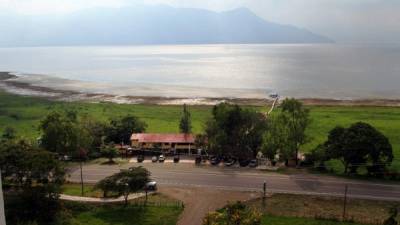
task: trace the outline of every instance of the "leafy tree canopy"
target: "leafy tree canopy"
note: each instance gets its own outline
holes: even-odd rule
[[[345,173],[351,172],[352,173],[356,173],[359,166],[364,164],[368,165],[367,168],[372,175],[382,175],[384,170],[393,160],[392,146],[387,138],[380,132],[369,124],[361,122],[359,122],[352,125],[348,128],[338,127],[334,128],[328,135],[328,139],[324,145],[326,150],[326,154],[328,158],[339,159],[342,161],[345,166]]]
[[[310,122],[309,115],[309,110],[303,106],[301,102],[293,98],[289,99],[286,99],[282,102],[281,107],[281,111],[282,115],[285,119],[283,120],[287,131],[287,135],[288,140],[287,144],[287,149],[290,153],[294,154],[296,160],[296,164],[298,164],[298,152],[301,145],[305,144],[308,140],[306,133],[306,129]]]
[[[113,143],[106,145],[102,145],[100,151],[103,156],[109,159],[109,163],[113,162],[113,158],[117,157],[118,155],[118,151],[115,147]]]
[[[68,111],[63,113],[55,112],[50,113],[45,119],[41,121],[40,126],[40,130],[42,131],[42,135],[40,141],[43,148],[49,151],[60,154],[73,154],[78,152],[81,148],[87,149],[91,147],[93,142],[92,137],[87,129],[83,128],[77,118],[77,114],[72,111]]]
[[[134,193],[143,190],[146,184],[146,183],[150,181],[150,172],[146,169],[142,167],[132,167],[127,170],[122,170],[122,171],[111,176],[107,177],[100,181],[94,187],[103,191],[105,198],[111,192],[115,193],[120,196],[122,195],[125,197],[125,201],[127,201],[128,196],[130,193]]]
[[[130,143],[130,140],[132,133],[139,133],[144,132],[147,126],[146,123],[134,116],[129,115],[121,118],[112,119],[109,126],[107,130],[107,142],[121,143],[128,144]]]
[[[233,157],[241,159],[247,159],[255,156],[260,149],[263,140],[263,134],[266,124],[264,116],[260,113],[247,109],[243,109],[237,105],[232,105],[223,103],[213,107],[212,117],[206,124],[205,132],[209,151],[214,154]]]
[[[12,189],[5,192],[6,197],[7,219],[9,223],[14,224],[18,221],[36,221],[42,224],[53,224],[55,216],[59,208],[58,196],[59,198],[60,188],[64,181],[64,170],[61,166],[54,153],[43,150],[23,140],[10,140],[0,145],[0,166],[3,178]]]

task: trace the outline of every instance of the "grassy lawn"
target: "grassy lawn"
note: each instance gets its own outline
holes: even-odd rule
[[[33,140],[39,136],[38,125],[41,119],[46,115],[53,110],[75,109],[81,114],[88,114],[97,119],[105,121],[109,118],[130,114],[136,115],[148,124],[147,132],[156,132],[160,133],[173,132],[178,132],[178,127],[182,106],[135,105],[118,104],[108,103],[56,102],[38,98],[17,96],[5,93],[0,91],[0,132],[7,126],[14,127],[19,135],[26,137]],[[328,132],[337,125],[348,126],[355,122],[362,121],[370,123],[384,133],[390,140],[393,146],[395,155],[395,161],[392,166],[400,170],[400,107],[372,107],[330,106],[310,106],[312,123],[307,131],[312,140],[301,149],[306,152],[309,151],[325,140]],[[210,116],[212,106],[189,106],[192,116],[193,131],[196,133],[202,132],[204,123]],[[266,107],[253,107],[257,110],[266,110]],[[333,162],[332,166],[340,169],[340,166]]]
[[[77,196],[81,196],[81,184],[69,183],[68,184],[64,184],[62,187],[62,193],[68,195]],[[94,197],[99,198],[103,196],[103,195],[102,191],[93,189],[94,185],[86,184],[84,184],[84,196],[87,197]]]
[[[266,199],[265,206],[260,199],[251,200],[246,204],[259,210],[266,215],[269,215],[263,220],[268,222],[270,218],[272,223],[264,223],[267,224],[321,224],[337,224],[332,222],[313,220],[316,218],[320,218],[338,220],[342,219],[343,205],[343,198],[298,195],[282,194],[275,194]],[[367,200],[349,199],[347,204],[346,219],[363,224],[382,224],[383,221],[388,218],[390,209],[399,204],[394,202],[378,201]],[[298,221],[298,223],[290,223],[290,221],[294,221]],[[296,219],[299,218],[308,218],[312,220],[302,219]],[[295,219],[285,217],[294,217]]]
[[[77,203],[66,203],[66,208],[70,210],[72,215],[72,218],[69,224],[74,225],[157,225],[175,225],[183,209],[181,206],[174,205],[172,204],[177,202],[162,195],[149,196],[149,203],[154,203],[149,206],[144,207],[135,205],[134,202],[126,207],[122,205],[93,205]],[[169,206],[168,203],[172,203]]]
[[[362,224],[340,222],[325,220],[318,220],[305,218],[285,217],[281,217],[264,215],[262,219],[262,225],[360,225]]]

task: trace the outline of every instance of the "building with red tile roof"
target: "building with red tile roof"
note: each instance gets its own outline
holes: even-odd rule
[[[158,148],[162,150],[171,150],[179,152],[186,151],[190,154],[192,150],[195,150],[195,137],[191,134],[185,134],[181,133],[173,134],[168,134],[146,133],[134,133],[131,137],[131,143],[132,147],[136,148],[145,149],[151,149]]]

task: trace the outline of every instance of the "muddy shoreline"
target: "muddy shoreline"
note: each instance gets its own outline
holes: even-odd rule
[[[258,106],[272,103],[273,99],[249,98],[194,98],[164,97],[142,96],[118,96],[109,94],[77,92],[77,91],[54,89],[47,87],[33,85],[26,82],[17,81],[18,76],[12,74],[8,72],[0,72],[0,89],[13,94],[39,97],[57,101],[72,101],[95,102],[109,102],[131,104],[146,104],[169,105],[180,105],[184,103],[194,105],[214,105],[223,102],[242,105],[251,105]],[[306,105],[311,105],[315,106],[319,105],[328,106],[400,106],[400,99],[358,99],[350,100],[332,99],[310,98],[302,98],[301,101]]]

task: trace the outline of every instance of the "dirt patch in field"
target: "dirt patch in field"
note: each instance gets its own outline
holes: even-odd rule
[[[225,206],[228,202],[241,201],[245,201],[259,197],[261,193],[253,192],[232,191],[215,189],[210,189],[203,187],[160,187],[159,192],[184,202],[185,207],[183,213],[182,213],[178,222],[178,225],[200,225],[205,215],[209,212],[214,211]]]

